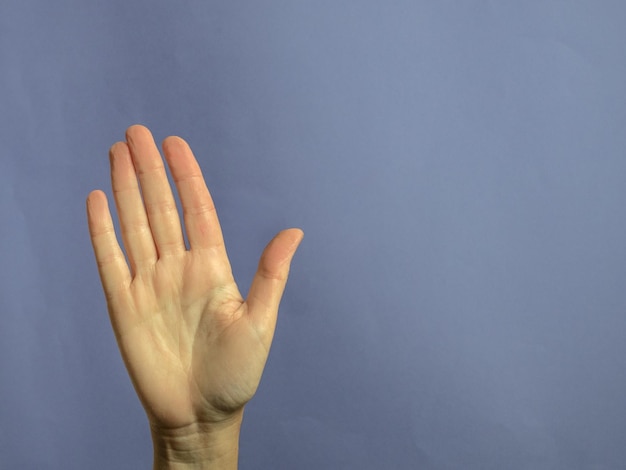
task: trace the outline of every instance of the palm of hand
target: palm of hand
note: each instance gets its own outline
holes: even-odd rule
[[[235,284],[214,288],[199,286],[197,280],[207,280],[205,267],[190,256],[179,259],[168,259],[153,270],[134,280],[124,297],[125,311],[132,312],[135,322],[120,329],[119,344],[141,400],[154,421],[168,427],[181,427],[195,421],[214,421],[244,405],[253,395],[263,370],[267,350],[245,312],[246,307]]]
[[[105,196],[99,190],[90,194],[88,201],[89,227],[113,326],[121,352],[136,390],[153,425],[173,429],[197,423],[219,422],[243,407],[256,391],[271,344],[279,302],[286,282],[290,261],[302,237],[300,230],[292,229],[279,233],[264,251],[247,300],[243,299],[232,275],[215,211],[198,167],[189,149],[181,139],[171,138],[164,143],[164,150],[181,198],[191,250],[185,249],[179,221],[160,156],[147,129],[135,125],[127,131],[127,143],[117,143],[111,150],[112,180],[123,238],[130,264],[130,270],[116,239]]]

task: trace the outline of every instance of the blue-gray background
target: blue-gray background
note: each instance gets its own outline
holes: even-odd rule
[[[3,1],[0,8],[0,469],[149,469],[151,449],[147,424],[114,344],[87,234],[83,200],[92,188],[109,189],[107,149],[134,122],[148,125],[159,140],[172,133],[185,137],[195,150],[217,203],[236,275],[245,293],[262,247],[281,227],[302,226],[307,236],[294,262],[270,359],[259,392],[247,409],[241,443],[241,469],[453,469],[626,469],[626,3],[618,1],[300,1],[47,1]]]

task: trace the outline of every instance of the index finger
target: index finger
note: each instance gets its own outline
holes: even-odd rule
[[[164,154],[177,188],[183,209],[184,221],[191,249],[216,249],[226,255],[223,236],[214,203],[207,187],[200,168],[188,144],[182,139],[178,137],[168,137],[163,143]]]

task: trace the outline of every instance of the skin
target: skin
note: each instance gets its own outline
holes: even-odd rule
[[[267,359],[275,328],[279,304],[285,287],[292,258],[304,234],[299,228],[280,231],[263,251],[247,297],[243,298],[233,277],[216,211],[199,167],[187,143],[179,137],[169,137],[163,141],[162,149],[180,197],[190,249],[185,246],[179,216],[160,153],[149,130],[136,124],[126,131],[126,141],[114,144],[110,149],[111,179],[127,260],[116,237],[106,195],[99,189],[90,193],[87,200],[88,225],[100,276],[117,342],[132,381],[150,422],[154,446],[154,469],[179,468],[236,468],[239,432],[244,407],[256,391]]]

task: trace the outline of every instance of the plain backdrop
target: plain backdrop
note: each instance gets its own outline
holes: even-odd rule
[[[612,470],[626,468],[626,5],[622,1],[279,0],[253,1],[193,0],[7,1],[0,3],[0,469],[150,469],[151,451],[147,422],[118,355],[88,238],[84,205],[89,190],[100,188],[110,193],[107,150],[134,122],[150,126],[158,141],[173,133],[186,138],[196,153],[217,205],[236,277],[246,293],[262,248],[280,228],[303,227],[306,237],[294,261],[269,361],[258,394],[247,407],[241,441],[241,469]]]

